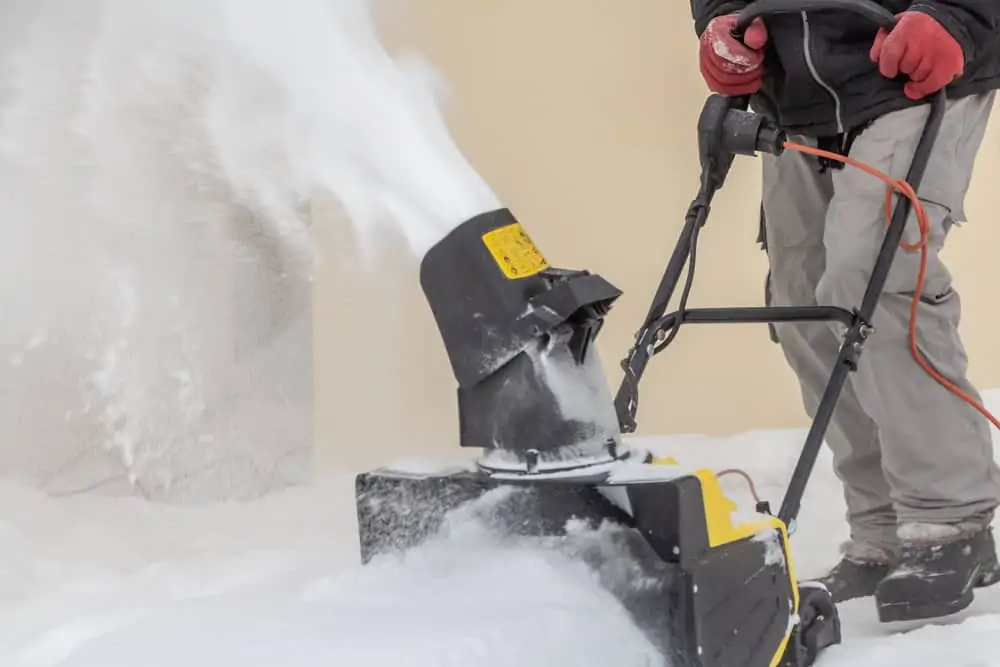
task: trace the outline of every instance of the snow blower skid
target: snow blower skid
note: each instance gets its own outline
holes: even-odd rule
[[[798,581],[790,558],[789,537],[836,402],[872,330],[870,322],[905,227],[911,202],[903,198],[895,209],[861,304],[854,310],[817,306],[688,309],[698,234],[736,155],[779,154],[793,146],[771,118],[748,110],[750,99],[709,96],[697,124],[701,170],[700,185],[647,315],[623,364],[624,376],[613,400],[593,346],[608,311],[622,292],[598,275],[551,267],[508,209],[487,212],[462,223],[428,252],[421,263],[421,283],[445,345],[456,381],[461,446],[483,450],[478,460],[436,470],[393,465],[358,475],[356,491],[362,561],[367,562],[379,554],[403,552],[457,525],[449,519],[462,514],[478,518],[496,538],[535,537],[590,564],[671,666],[810,666],[824,648],[840,642],[840,620],[828,590],[819,585]],[[625,446],[622,434],[635,432],[639,383],[650,358],[663,350],[686,323],[768,323],[803,321],[841,322],[845,337],[777,515],[765,501],[742,517],[712,471],[680,465]],[[819,9],[853,11],[891,30],[896,20],[887,9],[866,0],[757,0],[740,13],[737,36],[759,15]],[[946,97],[943,91],[932,99],[929,119],[910,166],[907,182],[917,189],[939,129]],[[596,545],[573,527],[581,524],[612,526],[615,539]],[[665,313],[686,264],[689,268],[677,311]],[[623,579],[620,569],[626,562],[632,575]]]

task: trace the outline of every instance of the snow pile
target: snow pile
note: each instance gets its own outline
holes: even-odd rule
[[[475,522],[456,520],[446,537],[400,557],[381,558],[363,569],[358,566],[352,479],[334,478],[252,502],[193,508],[166,507],[139,500],[81,498],[50,500],[12,484],[0,488],[0,665],[15,667],[216,667],[220,665],[310,667],[349,665],[359,667],[476,665],[529,667],[562,664],[590,667],[655,665],[647,643],[591,570],[563,555],[575,548],[611,548],[600,532],[579,532],[574,544],[498,543]],[[841,605],[846,643],[826,653],[821,666],[872,667],[904,662],[913,667],[938,667],[942,664],[999,665],[1000,587],[979,592],[971,610],[931,624],[879,625],[869,600]],[[715,469],[742,467],[752,476],[762,496],[778,503],[805,432],[790,431],[746,433],[729,439],[686,436],[640,438],[637,443],[690,465]],[[824,451],[805,501],[801,525],[792,539],[796,571],[805,578],[833,563],[844,532],[842,496]],[[725,475],[724,490],[746,509],[751,501],[744,479]],[[603,581],[630,583],[627,563],[611,560]],[[1000,402],[998,393],[989,396],[991,409]]]
[[[551,665],[576,655],[576,664],[655,666],[655,654],[624,612],[584,565],[545,545],[498,543],[474,521],[458,521],[452,534],[402,558],[387,558],[358,570],[351,480],[337,478],[247,504],[188,509],[163,507],[142,501],[98,499],[47,500],[17,487],[1,486],[5,508],[19,508],[0,515],[0,531],[6,548],[0,554],[0,664],[12,667],[176,667],[259,666],[400,665]],[[581,538],[601,542],[598,534]]]

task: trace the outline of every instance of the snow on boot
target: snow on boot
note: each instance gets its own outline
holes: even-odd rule
[[[1000,562],[998,559],[992,528],[992,527],[985,529],[986,535],[986,546],[984,550],[982,562],[982,569],[976,583],[976,588],[983,588],[988,587],[1000,581]]]
[[[816,580],[825,586],[830,593],[835,604],[853,599],[872,596],[878,583],[888,574],[891,568],[890,555],[881,548],[858,542],[847,542],[842,549],[843,558],[827,574]]]
[[[930,619],[954,614],[968,607],[974,599],[974,588],[995,583],[997,579],[997,557],[991,529],[978,527],[970,530],[948,525],[912,523],[901,525],[898,532],[901,542],[899,558],[894,568],[876,587],[875,596],[880,621],[889,622]]]

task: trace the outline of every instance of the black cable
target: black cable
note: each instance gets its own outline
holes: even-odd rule
[[[695,274],[698,236],[704,223],[704,218],[701,223],[694,226],[690,239],[687,262],[687,272],[684,287],[678,304],[677,315],[672,324],[668,336],[661,344],[657,345],[654,338],[654,350],[650,356],[657,354],[671,344],[676,337],[683,322],[685,312],[692,287]],[[704,169],[701,175],[701,183],[702,193],[707,192],[709,187],[710,169]],[[698,209],[709,206],[706,201],[698,202],[696,199],[696,207],[689,214],[698,216]]]

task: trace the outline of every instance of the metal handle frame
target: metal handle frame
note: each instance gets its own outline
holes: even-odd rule
[[[615,405],[622,432],[635,432],[638,401],[638,384],[650,359],[672,341],[681,325],[687,323],[762,323],[820,321],[840,321],[847,326],[846,334],[787,488],[777,516],[793,531],[807,484],[817,459],[836,405],[849,374],[855,371],[867,337],[874,332],[871,322],[901,240],[912,204],[908,198],[902,198],[895,208],[860,306],[852,311],[834,307],[810,306],[750,307],[687,309],[686,302],[693,278],[698,231],[706,223],[713,197],[722,185],[736,153],[723,147],[703,144],[701,150],[703,159],[700,190],[688,210],[684,226],[635,343],[621,364],[625,373],[615,399]],[[877,26],[891,29],[896,23],[895,17],[883,7],[867,0],[756,0],[739,14],[734,32],[741,35],[755,18],[777,14],[817,10],[839,10],[850,11],[870,19]],[[924,174],[944,116],[947,94],[943,89],[930,99],[931,110],[907,174],[907,180],[916,191]],[[710,113],[718,114],[721,100],[722,113],[746,111],[747,98],[725,98],[713,95],[706,103],[699,129]],[[688,274],[678,311],[663,314],[679,282],[684,265],[689,262]],[[710,136],[702,132],[702,140]]]

